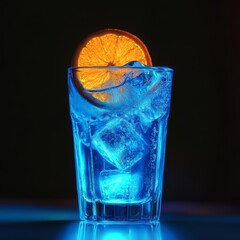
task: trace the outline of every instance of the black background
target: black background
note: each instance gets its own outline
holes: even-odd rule
[[[122,4],[109,8],[103,2],[101,7],[85,6],[81,1],[75,2],[41,3],[33,1],[5,1],[3,5],[3,69],[1,73],[1,80],[8,85],[1,88],[3,105],[7,106],[6,111],[2,109],[2,118],[7,122],[3,127],[7,134],[3,138],[5,154],[1,156],[0,169],[0,199],[76,199],[76,192],[71,125],[68,106],[67,71],[74,51],[80,41],[89,34],[99,29],[111,27],[126,30],[138,36],[148,47],[154,65],[170,66],[175,70],[173,83],[171,111],[168,132],[163,201],[191,201],[240,203],[240,164],[239,144],[240,128],[239,98],[240,92],[239,78],[240,39],[239,6],[238,1],[162,1],[156,6],[147,1],[143,6],[139,3],[132,7]]]

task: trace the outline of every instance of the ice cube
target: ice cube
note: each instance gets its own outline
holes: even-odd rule
[[[125,75],[125,80],[124,78],[125,86],[124,84],[125,91],[129,96],[125,99],[131,99],[131,101],[138,101],[138,102],[142,99],[146,99],[149,95],[153,95],[155,91],[157,91],[159,86],[165,82],[166,78],[165,73],[156,68],[152,67],[150,67],[144,68],[147,66],[137,61],[133,61],[129,63],[124,66],[129,66],[129,70]]]
[[[136,113],[132,115],[129,121],[133,124],[134,124],[135,128],[138,132],[141,132],[146,133],[150,126],[149,121],[148,119],[144,119],[147,117],[145,115],[140,112],[142,111],[136,111],[138,112],[134,112]]]
[[[141,182],[140,176],[137,172],[133,174],[129,172],[125,172],[117,170],[105,170],[100,173],[99,181],[100,189],[100,191],[103,199],[109,203],[110,202],[117,203],[115,202],[122,203],[128,202],[130,201],[134,201],[137,197],[137,196]]]
[[[93,139],[93,145],[98,152],[109,162],[121,170],[125,170],[130,168],[144,156],[145,150],[145,144],[144,140],[140,134],[136,130],[133,124],[123,119],[119,118],[115,118],[110,121],[99,131],[94,134]]]
[[[129,67],[129,71],[125,74],[125,84],[134,87],[138,92],[139,94],[141,91],[141,94],[143,90],[145,91],[147,90],[147,86],[150,84],[151,80],[151,74],[146,69],[140,68],[146,66],[140,62],[136,61],[132,61],[125,65],[125,67]]]
[[[150,102],[151,100],[151,104],[149,110],[151,111],[149,112],[151,116],[150,119],[155,120],[155,119],[163,117],[169,110],[170,106],[171,86],[171,85],[168,84],[168,82],[163,79],[155,92],[152,96]]]
[[[151,86],[148,87],[148,94],[147,94],[139,108],[141,113],[139,113],[142,122],[151,122],[156,119],[162,117],[166,114],[169,109],[170,105],[171,85],[167,80],[165,74],[166,73],[159,72],[155,73],[155,71],[152,77],[152,82]]]
[[[132,61],[127,64],[122,67],[125,67],[112,72],[111,71],[112,77],[107,83],[108,90],[107,91],[108,97],[107,102],[111,104],[111,107],[116,106],[127,106],[131,105],[132,106],[138,104],[141,100],[145,98],[148,93],[152,90],[154,90],[161,80],[161,73],[156,70],[154,72],[154,68],[148,67],[140,62],[136,61]],[[117,80],[117,85],[116,83]]]

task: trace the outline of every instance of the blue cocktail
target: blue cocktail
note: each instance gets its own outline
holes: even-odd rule
[[[122,221],[159,220],[161,207],[162,189],[168,117],[169,117],[173,70],[167,67],[149,67],[137,62],[132,62],[121,67],[71,67],[68,70],[70,113],[73,127],[74,147],[80,216],[80,220],[104,220],[108,221],[117,220]],[[109,78],[105,85],[95,89],[85,89],[80,80],[93,70],[98,74],[107,70]]]

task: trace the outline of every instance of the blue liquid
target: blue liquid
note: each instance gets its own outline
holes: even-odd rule
[[[130,75],[126,76],[123,92],[123,98],[116,98],[103,107],[96,106],[87,100],[80,94],[72,81],[72,73],[69,74],[69,83],[70,109],[73,127],[74,146],[76,167],[76,173],[79,199],[80,215],[80,220],[159,220],[161,207],[162,185],[168,117],[169,115],[171,88],[171,82],[172,72],[167,72],[168,76],[167,81],[165,72],[154,76],[148,69],[148,73],[144,72],[131,80]],[[114,97],[119,93],[119,87],[106,90]]]

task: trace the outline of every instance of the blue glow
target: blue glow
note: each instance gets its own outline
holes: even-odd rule
[[[80,222],[78,226],[75,222],[67,228],[63,237],[61,240],[136,240],[177,240],[174,233],[168,227],[164,226],[164,235],[162,235],[162,226],[158,223],[115,223],[85,222]]]
[[[102,171],[100,175],[99,182],[100,187],[102,194],[104,198],[104,202],[111,203],[128,203],[130,200],[133,204],[137,195],[137,187],[140,183],[141,177],[137,174],[138,173],[134,174],[128,172],[124,172],[116,170],[110,170],[106,171]],[[108,190],[111,189],[111,191]]]
[[[117,240],[126,240],[126,238],[123,233],[117,232],[110,232],[106,234],[100,239],[103,240],[114,240],[112,239]]]

